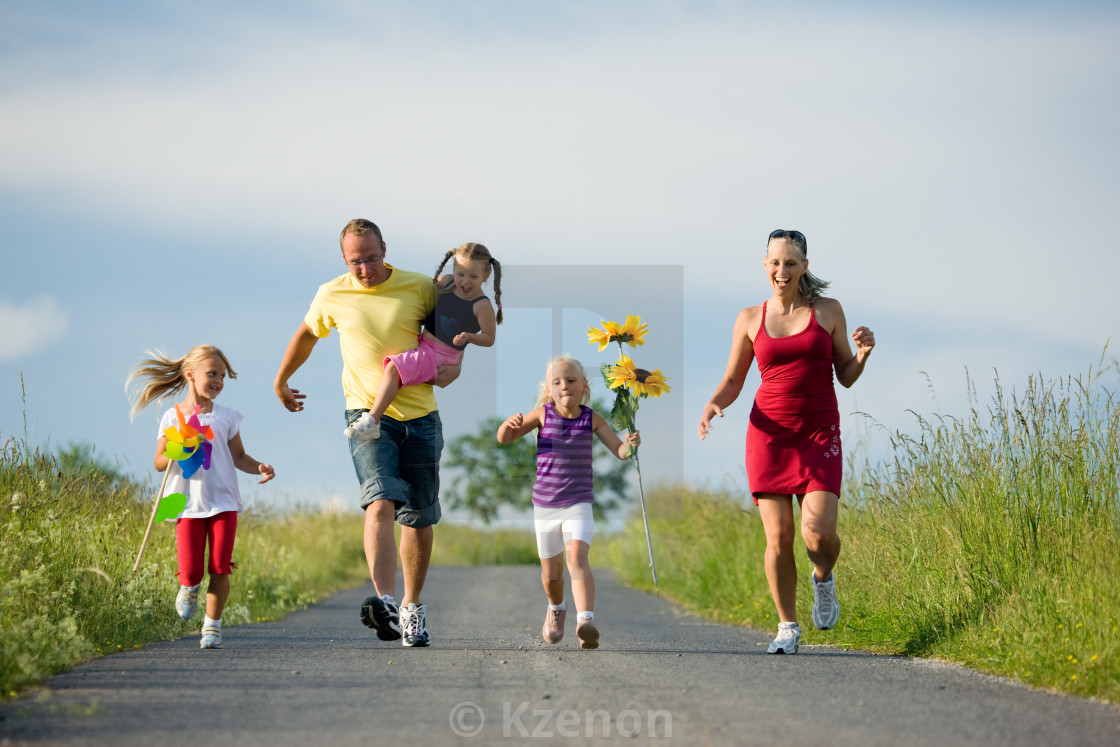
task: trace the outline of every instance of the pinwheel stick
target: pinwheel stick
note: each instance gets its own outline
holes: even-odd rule
[[[636,448],[632,456],[638,476],[639,489],[639,493],[646,539],[653,579],[656,588],[658,585],[658,578],[652,548],[651,538],[644,497],[644,490],[642,484],[640,466]]]
[[[164,471],[161,484],[156,496],[151,515],[134,565],[131,573],[135,574],[141,562],[142,556],[146,547],[153,524],[158,511],[161,500],[168,477],[172,469],[173,461],[169,460],[167,466]]]

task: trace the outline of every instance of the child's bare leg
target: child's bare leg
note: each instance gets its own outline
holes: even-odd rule
[[[401,387],[401,379],[394,362],[390,361],[384,366],[382,379],[375,400],[375,405],[370,411],[370,415],[379,423],[382,416],[395,398]]]
[[[594,606],[595,589],[594,580],[589,561],[589,545],[581,540],[572,540],[566,544],[567,565],[571,581],[573,598],[578,612],[593,612]]]
[[[541,558],[542,574],[542,582],[547,598],[551,604],[558,605],[564,602],[563,553],[549,558]]]
[[[214,620],[220,620],[230,592],[230,581],[229,574],[215,574],[211,573],[206,598],[206,616]]]

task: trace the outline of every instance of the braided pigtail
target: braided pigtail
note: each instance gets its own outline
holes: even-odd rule
[[[456,250],[452,249],[447,251],[443,259],[439,265],[432,279],[433,284],[437,284],[439,277],[448,261],[450,259],[455,255]]]
[[[501,263],[492,257],[489,260],[493,273],[493,282],[495,302],[497,311],[496,316],[496,323],[500,325],[503,319],[501,300],[501,291],[500,287],[501,275]]]

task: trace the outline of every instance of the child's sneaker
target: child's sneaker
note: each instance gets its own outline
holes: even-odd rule
[[[586,619],[578,623],[576,630],[576,634],[582,649],[594,649],[598,648],[599,644],[600,633],[592,620]]]
[[[222,637],[220,628],[212,626],[204,626],[202,630],[202,636],[200,642],[200,648],[205,649],[216,649],[222,647]]]
[[[372,416],[369,411],[365,411],[351,424],[344,431],[344,435],[353,440],[364,441],[377,440],[380,436],[380,429],[379,424]]]
[[[430,645],[430,639],[426,624],[426,605],[418,605],[410,603],[407,607],[400,609],[400,619],[402,634],[402,644],[406,647],[426,647]]]
[[[184,620],[189,620],[196,609],[201,584],[197,584],[193,586],[185,586],[181,585],[175,601],[175,608],[179,616]]]
[[[789,655],[796,654],[798,650],[801,633],[801,629],[797,623],[789,624],[783,623],[779,625],[779,630],[776,638],[769,644],[768,651],[769,654],[784,654]]]
[[[815,571],[811,571],[810,579],[814,594],[814,604],[812,612],[812,619],[816,627],[821,630],[827,630],[835,626],[838,621],[840,611],[835,591],[834,576],[831,572],[827,581],[820,582],[815,579]]]
[[[542,629],[542,636],[546,643],[555,644],[562,640],[564,633],[564,627],[566,619],[566,609],[562,610],[552,610],[550,607],[546,609],[546,617]]]
[[[368,627],[374,629],[379,639],[385,641],[399,640],[402,636],[400,621],[399,607],[391,595],[385,594],[380,597],[371,597],[366,599],[361,608],[360,615],[361,621]]]

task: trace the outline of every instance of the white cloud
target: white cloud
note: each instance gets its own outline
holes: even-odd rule
[[[20,306],[14,305],[0,298],[0,363],[27,357],[48,349],[62,339],[69,325],[69,313],[51,296],[41,295]]]

